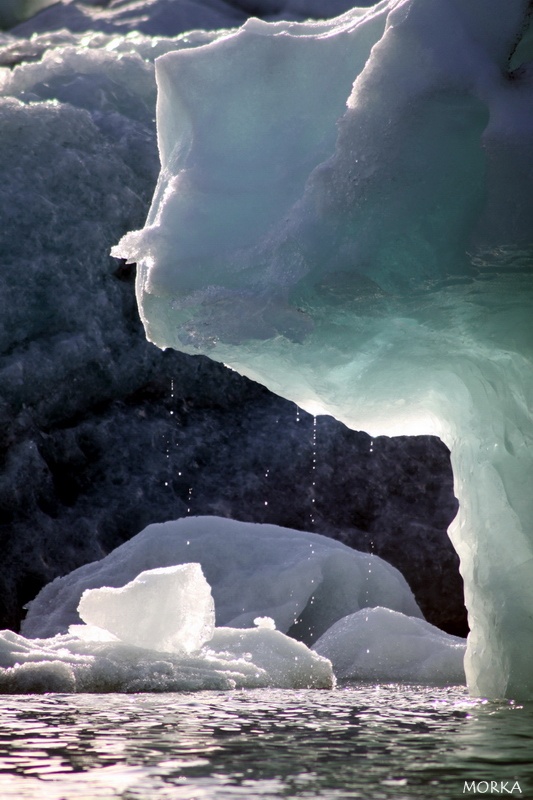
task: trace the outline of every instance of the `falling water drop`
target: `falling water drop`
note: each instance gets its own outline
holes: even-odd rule
[[[312,451],[312,469],[311,474],[312,478],[311,485],[311,509],[309,514],[311,523],[314,527],[315,523],[315,516],[314,516],[316,496],[315,497],[316,477],[317,449],[317,417],[313,415]]]
[[[164,444],[165,460],[167,461],[166,474],[166,479],[163,480],[163,485],[167,488],[171,485],[171,469],[170,460],[171,438],[171,434],[169,429],[167,426],[167,431],[164,437]],[[171,378],[170,394],[172,400],[174,396],[174,382]],[[169,413],[171,417],[173,413],[171,409]]]

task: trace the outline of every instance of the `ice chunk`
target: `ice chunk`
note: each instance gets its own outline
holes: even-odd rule
[[[201,565],[214,597],[217,625],[231,627],[251,627],[257,617],[272,617],[277,629],[310,644],[337,620],[363,607],[383,605],[413,616],[422,616],[411,592],[401,573],[378,557],[358,552],[339,542],[320,535],[263,524],[246,523],[218,517],[189,517],[174,521],[151,525],[100,561],[86,565],[46,586],[31,604],[22,628],[24,635],[35,637],[49,636],[66,631],[69,625],[79,622],[77,607],[83,592],[90,588],[122,586],[143,571],[193,562]],[[94,617],[90,620],[97,625],[102,624]]]
[[[465,683],[465,678],[463,662],[466,646],[466,640],[445,633],[424,620],[407,616],[390,609],[377,607],[370,609],[365,609],[343,618],[333,625],[312,647],[316,652],[331,660],[336,677],[342,683],[361,681],[406,682],[435,685],[452,685]]]
[[[256,617],[253,621],[255,625],[259,628],[263,628],[272,630],[276,629],[275,622],[271,617]]]
[[[460,556],[471,629],[466,660],[467,681],[473,694],[533,698],[533,500],[532,337],[533,269],[530,200],[533,188],[533,85],[531,79],[531,30],[528,0],[385,0],[364,12],[357,8],[327,23],[266,23],[251,19],[238,31],[201,48],[167,54],[156,61],[161,172],[144,230],[128,233],[114,253],[137,262],[137,294],[148,339],[161,346],[210,355],[315,413],[330,413],[351,427],[377,435],[435,433],[450,447],[460,509],[449,533]]]
[[[215,625],[214,603],[209,585],[203,575],[200,564],[189,564],[143,571],[132,581],[120,588],[105,587],[83,591],[77,610],[82,620],[110,632],[123,642],[141,647],[160,651],[190,654],[199,650],[202,645],[212,637]]]
[[[254,629],[240,629],[224,627],[216,628],[212,639],[207,646],[207,651],[213,650],[216,655],[222,653],[236,660],[251,660],[257,667],[268,675],[272,686],[280,688],[320,688],[333,684],[330,660],[318,653],[319,658],[301,642],[296,641],[269,627],[261,626]]]
[[[273,628],[272,620],[262,619],[255,629],[214,628],[214,610],[211,592],[199,565],[194,563],[145,571],[121,589],[106,587],[84,591],[80,604],[80,612],[88,625],[72,625],[68,635],[29,640],[10,631],[0,632],[0,692],[196,691],[203,689],[223,689],[273,687],[280,688],[331,688],[335,682],[330,661]]]
[[[144,692],[222,690],[242,688],[332,688],[335,683],[330,661],[278,632],[258,629],[250,631],[219,629],[221,636],[197,653],[187,656],[141,648],[118,641],[96,641],[75,635],[60,635],[48,639],[28,640],[10,631],[0,631],[0,693],[64,692]]]

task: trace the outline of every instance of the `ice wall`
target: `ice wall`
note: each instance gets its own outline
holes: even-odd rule
[[[145,229],[126,235],[114,254],[138,262],[137,295],[148,338],[160,346],[210,355],[314,412],[329,412],[353,428],[376,434],[429,433],[439,435],[451,448],[460,512],[449,532],[460,556],[471,628],[465,668],[471,692],[479,695],[533,697],[533,565],[532,420],[531,225],[529,207],[533,170],[530,142],[533,125],[531,49],[527,0],[385,0],[369,10],[355,9],[330,22],[304,24],[247,22],[241,29],[199,49],[166,54],[157,62],[160,175]]]

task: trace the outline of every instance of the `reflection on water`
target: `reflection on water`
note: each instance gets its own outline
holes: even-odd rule
[[[321,691],[254,690],[244,692],[149,695],[88,695],[2,696],[1,704],[0,755],[0,795],[2,799],[93,800],[118,797],[127,800],[182,800],[300,798],[325,798],[370,800],[416,798],[431,800],[492,795],[480,784],[481,793],[464,792],[464,781],[505,781],[509,791],[517,780],[521,788],[506,796],[533,798],[533,703],[525,706],[468,699],[464,688],[434,689],[388,685]]]

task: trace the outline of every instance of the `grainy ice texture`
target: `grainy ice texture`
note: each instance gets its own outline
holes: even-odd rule
[[[226,34],[206,30],[184,33],[185,27],[211,27],[215,13],[225,30],[258,10],[259,3],[137,2],[66,2],[53,4],[0,38],[0,122],[2,131],[0,209],[0,625],[18,629],[24,606],[47,581],[104,555],[150,523],[196,514],[212,514],[322,532],[382,556],[402,570],[427,618],[451,631],[464,632],[466,624],[457,559],[445,530],[456,509],[447,449],[436,438],[385,439],[351,431],[330,417],[313,418],[222,365],[173,351],[162,352],[145,340],[134,297],[135,267],[110,258],[109,249],[127,230],[142,226],[158,176],[154,59],[170,51],[199,46]],[[300,16],[345,10],[334,2],[290,3]],[[264,15],[281,15],[282,2],[261,2]],[[161,35],[134,32],[141,22],[162,26]],[[11,3],[20,15],[24,6]]]
[[[88,624],[71,626],[69,633],[45,639],[29,640],[10,631],[0,632],[0,690],[5,693],[61,691],[70,692],[195,691],[207,689],[261,688],[333,688],[334,680],[331,663],[302,644],[276,630],[272,620],[258,619],[256,629],[214,628],[214,607],[210,589],[198,564],[190,563],[164,569],[146,570],[121,588],[104,587],[85,591],[79,605],[80,614]]]

